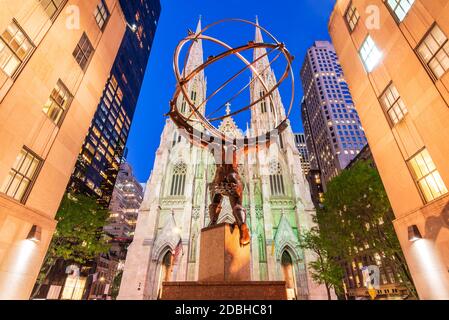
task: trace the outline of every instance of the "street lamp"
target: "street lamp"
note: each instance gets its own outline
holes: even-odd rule
[[[418,225],[412,225],[408,227],[408,237],[409,241],[413,242],[418,240],[422,239],[422,236],[417,226]]]
[[[37,226],[38,225],[33,225],[29,233],[28,232],[27,240],[30,240],[34,242],[39,242],[41,239],[41,227]]]

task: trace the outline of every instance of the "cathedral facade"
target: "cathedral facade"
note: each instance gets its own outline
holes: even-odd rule
[[[201,229],[209,225],[208,207],[211,201],[208,187],[215,175],[215,163],[210,151],[194,146],[181,135],[171,120],[167,120],[161,138],[161,142],[156,154],[153,170],[147,184],[144,198],[139,213],[134,239],[128,251],[118,299],[157,299],[161,293],[163,281],[194,281],[198,279]],[[327,299],[325,288],[313,282],[307,267],[314,257],[312,253],[302,250],[299,245],[299,233],[313,226],[312,216],[316,213],[311,200],[308,184],[302,172],[299,152],[295,146],[294,136],[289,126],[269,148],[242,156],[239,160],[239,169],[244,185],[243,205],[247,212],[247,221],[251,234],[251,259],[252,281],[286,280],[289,299]],[[249,129],[252,135],[261,135],[273,128],[277,117],[286,117],[279,92],[275,90],[272,100],[263,101],[252,108]],[[206,98],[206,82],[204,73],[199,73],[188,85],[192,101],[200,103]],[[192,45],[186,67],[187,74],[203,62],[202,44],[200,40]],[[267,79],[268,86],[276,84],[276,80],[267,55],[254,63],[258,73]],[[245,133],[238,127],[232,117],[226,117],[218,128],[229,136],[243,137]],[[225,196],[219,222],[234,222],[230,203]],[[256,80],[251,83],[250,89],[252,102],[265,94],[261,84]],[[182,112],[186,112],[186,103],[180,97],[177,108]],[[255,49],[254,60],[266,54],[265,49]],[[255,42],[263,42],[261,32],[256,28]],[[201,30],[201,22],[198,23],[197,32]],[[229,103],[226,114],[230,113]]]

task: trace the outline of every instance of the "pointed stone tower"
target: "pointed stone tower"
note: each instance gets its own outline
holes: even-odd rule
[[[198,277],[200,248],[199,244],[200,230],[209,224],[208,208],[210,201],[208,186],[214,177],[215,169],[214,159],[207,150],[194,147],[180,135],[172,122],[167,120],[156,155],[153,169],[147,184],[144,199],[140,210],[134,239],[129,248],[118,299],[156,299],[161,295],[162,281],[196,281]],[[301,170],[299,153],[295,147],[293,134],[290,128],[283,132],[282,138],[267,150],[240,158],[239,170],[245,186],[243,204],[247,212],[247,222],[251,231],[251,279],[255,281],[262,280],[286,280],[289,297],[299,299],[326,299],[325,287],[314,284],[306,267],[314,257],[300,248],[298,239],[300,230],[306,230],[313,226],[312,217],[314,211],[307,184]],[[264,111],[260,102],[251,112],[250,130],[261,134],[274,127],[276,113],[282,116],[285,112],[279,92],[275,91],[272,103],[267,99]],[[204,73],[200,73],[190,82],[188,90],[195,103],[201,103],[206,95],[206,81]],[[199,41],[192,46],[186,67],[187,73],[203,62],[203,44]],[[263,57],[257,64],[257,72],[265,77],[268,87],[276,82],[268,57]],[[226,117],[218,128],[227,134],[239,136],[244,135],[231,117]],[[252,82],[250,98],[254,100],[264,88],[258,79]],[[234,222],[229,206],[224,202],[220,221]],[[265,54],[266,50],[254,50],[254,60]],[[261,33],[256,32],[255,42],[263,41]],[[177,102],[180,111],[184,102],[181,97]],[[198,21],[197,33],[201,28],[201,21]]]

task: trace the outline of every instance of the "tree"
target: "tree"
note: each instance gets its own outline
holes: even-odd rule
[[[300,243],[301,248],[309,250],[315,254],[317,259],[315,261],[309,262],[309,266],[312,279],[317,283],[321,285],[325,285],[327,291],[328,299],[331,300],[331,289],[334,289],[337,294],[343,293],[342,281],[343,277],[343,270],[333,257],[330,255],[332,244],[328,243],[326,238],[321,236],[317,228],[312,228],[312,229],[301,234]]]
[[[327,187],[323,208],[317,211],[317,220],[322,237],[326,239],[326,243],[335,243],[329,254],[351,264],[354,258],[362,254],[370,255],[379,254],[382,258],[384,264],[392,266],[402,279],[412,295],[415,295],[414,285],[392,223],[394,216],[392,209],[378,172],[370,161],[359,161],[352,167],[343,171],[340,175],[331,180]]]
[[[118,295],[121,283],[123,272],[121,269],[116,275],[113,280],[111,288],[111,295],[112,299],[116,299]]]
[[[98,255],[107,252],[109,248],[106,238],[103,235],[103,228],[110,213],[98,204],[95,198],[81,194],[73,194],[67,193],[64,196],[60,206],[56,215],[56,219],[58,223],[44,260],[35,288],[31,297],[33,298],[38,295],[42,285],[49,275],[57,260],[61,259],[81,265],[91,260]]]

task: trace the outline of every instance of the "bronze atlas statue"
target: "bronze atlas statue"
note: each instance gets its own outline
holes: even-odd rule
[[[196,145],[210,150],[214,156],[216,168],[215,177],[209,186],[211,199],[209,207],[210,226],[217,224],[224,196],[229,197],[235,222],[240,232],[240,245],[247,245],[250,241],[250,232],[246,223],[246,211],[243,205],[243,192],[244,186],[238,168],[238,156],[252,151],[256,152],[260,147],[268,147],[273,140],[288,127],[288,117],[293,106],[294,94],[294,79],[291,65],[293,58],[283,43],[281,43],[263,27],[256,23],[240,19],[226,19],[208,25],[200,31],[195,32],[189,31],[189,35],[180,41],[174,53],[174,71],[177,82],[176,90],[170,104],[170,110],[168,114],[180,131],[182,135]],[[252,136],[248,133],[241,139],[224,134],[211,123],[251,109],[263,101],[269,100],[274,105],[274,93],[285,80],[291,77],[292,93],[289,110],[283,118],[277,115],[272,129],[262,135]],[[201,111],[209,100],[246,70],[252,71],[250,83],[243,88],[245,89],[255,81],[261,82],[264,94],[248,104],[233,112],[228,111],[225,115],[218,117],[205,116]],[[245,65],[242,69],[225,81],[223,85],[209,95],[200,103],[194,101],[188,93],[189,82],[211,65],[232,55],[236,57]],[[240,46],[232,46],[216,38],[207,35],[206,31],[215,26],[226,23],[239,23],[253,26],[268,35],[271,43],[250,41]],[[190,72],[186,72],[185,68],[181,68],[179,62],[182,49],[188,47],[184,60],[185,67],[192,46],[196,41],[207,41],[224,48],[223,52],[210,57],[203,63]],[[280,56],[285,58],[286,66],[277,83],[267,83],[267,79],[255,67],[256,63],[273,52],[279,54],[272,62]],[[264,49],[264,54],[250,63],[242,54],[248,50]],[[181,98],[188,105],[188,112],[179,110],[177,101]],[[220,109],[244,91],[240,90],[237,95],[233,96],[218,107]]]

